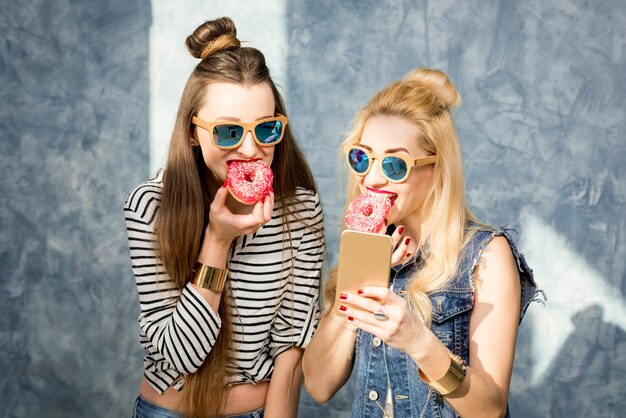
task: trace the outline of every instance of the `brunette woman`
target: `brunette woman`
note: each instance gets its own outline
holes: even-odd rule
[[[262,52],[254,48],[240,46],[234,23],[228,17],[202,23],[186,40],[186,47],[199,62],[188,79],[181,98],[165,168],[155,178],[136,187],[127,197],[125,211],[132,265],[137,283],[140,305],[140,342],[146,350],[145,370],[134,412],[135,417],[204,417],[214,416],[259,417],[296,417],[302,375],[300,365],[302,354],[316,327],[320,272],[324,250],[322,211],[313,177],[292,133],[283,101],[271,77]],[[224,184],[229,163],[261,160],[271,166],[274,176],[271,193],[256,203],[248,206],[232,198]]]

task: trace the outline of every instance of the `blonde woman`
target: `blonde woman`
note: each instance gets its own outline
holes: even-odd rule
[[[146,350],[144,375],[133,414],[136,418],[159,417],[296,417],[302,375],[301,356],[316,327],[320,272],[324,248],[321,207],[312,175],[290,129],[283,102],[271,78],[262,53],[256,49],[240,46],[233,21],[225,17],[201,24],[186,40],[187,50],[200,61],[188,79],[181,98],[165,169],[155,178],[136,187],[126,198],[125,212],[132,265],[137,284],[140,306],[140,342]],[[228,163],[235,161],[264,160],[274,172],[273,192],[254,205],[245,205],[232,198],[224,185]]]
[[[355,357],[359,363],[352,417],[484,417],[508,415],[507,401],[519,322],[536,291],[532,273],[507,231],[483,224],[473,215],[464,199],[461,153],[450,109],[460,103],[460,96],[444,72],[420,68],[412,71],[402,80],[391,84],[374,96],[356,116],[354,126],[341,148],[350,171],[347,202],[362,192],[390,193],[395,199],[388,220],[394,248],[388,287],[363,287],[356,293],[341,293],[335,305],[336,272],[332,273],[326,286],[326,309],[317,332],[307,349],[303,361],[306,389],[317,402],[327,402],[351,375]]]

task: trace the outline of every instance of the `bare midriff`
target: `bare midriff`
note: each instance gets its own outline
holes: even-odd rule
[[[222,412],[223,415],[231,415],[242,414],[259,409],[264,406],[267,393],[269,386],[269,382],[262,382],[257,384],[247,383],[239,384],[228,387],[226,394],[227,398],[225,408]],[[140,393],[143,398],[148,401],[163,408],[175,411],[181,411],[182,393],[171,387],[166,390],[163,394],[159,394],[148,382],[144,377],[140,386]]]

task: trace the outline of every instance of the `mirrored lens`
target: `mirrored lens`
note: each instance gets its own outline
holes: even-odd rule
[[[243,127],[236,125],[220,125],[216,126],[213,130],[214,139],[217,146],[228,147],[234,146],[239,142],[242,137],[243,133]]]
[[[281,121],[275,120],[277,121],[269,121],[263,122],[259,124],[255,127],[255,135],[257,139],[261,142],[265,144],[273,144],[281,139],[283,129],[283,125]]]
[[[369,158],[366,153],[362,150],[355,148],[349,150],[348,155],[349,164],[353,170],[357,173],[361,174],[365,173],[368,169],[370,163]]]
[[[393,180],[400,180],[406,176],[407,170],[407,165],[405,161],[398,157],[388,156],[383,159],[382,164],[382,169],[384,174],[389,178]]]

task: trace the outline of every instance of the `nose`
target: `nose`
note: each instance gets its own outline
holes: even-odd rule
[[[388,182],[386,178],[383,174],[381,170],[381,163],[376,159],[372,162],[372,166],[369,171],[365,177],[363,182],[366,187],[379,188],[386,185]]]
[[[250,131],[247,131],[245,135],[244,139],[237,149],[237,152],[241,155],[246,158],[252,158],[256,156],[257,152],[257,145]]]

